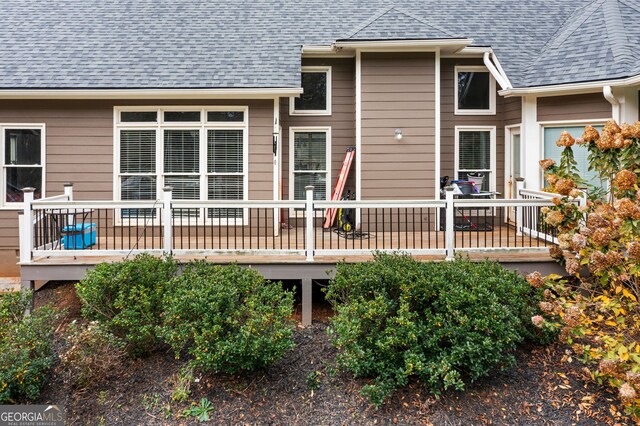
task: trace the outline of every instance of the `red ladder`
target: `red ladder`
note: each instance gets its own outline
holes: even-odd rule
[[[331,201],[337,201],[341,199],[351,166],[352,163],[355,157],[355,147],[349,147],[346,152],[340,173],[336,182],[335,188],[332,196]],[[326,213],[324,227],[326,229],[330,228],[335,220],[337,209],[335,208],[329,208]]]

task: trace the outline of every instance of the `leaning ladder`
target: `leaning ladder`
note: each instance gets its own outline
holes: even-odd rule
[[[337,179],[334,191],[332,196],[331,201],[336,201],[341,200],[345,185],[348,178],[351,166],[355,157],[355,147],[349,147],[346,152],[342,165],[340,173]],[[326,213],[324,227],[326,229],[330,228],[335,220],[337,211],[337,208],[329,208]]]

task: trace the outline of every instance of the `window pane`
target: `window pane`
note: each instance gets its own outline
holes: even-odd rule
[[[490,131],[459,131],[459,144],[458,148],[459,162],[459,170],[487,170],[491,168],[491,136]]]
[[[295,98],[295,110],[327,110],[327,72],[302,72],[302,87],[304,91],[298,98]]]
[[[563,130],[566,130],[575,138],[581,137],[584,130],[584,126],[577,126],[573,127],[544,127],[544,158],[550,158],[554,160],[559,164],[560,162],[560,157],[563,147],[559,147],[555,144]],[[588,184],[600,188],[602,185],[597,172],[588,170],[589,165],[588,158],[589,153],[586,145],[581,145],[575,144],[572,148],[579,172],[582,178],[586,180]],[[600,132],[603,126],[593,126]],[[604,188],[608,187],[605,183]]]
[[[152,130],[122,130],[120,133],[120,169],[121,173],[155,173],[156,153],[156,131]]]
[[[244,122],[244,112],[240,111],[209,111],[207,114],[207,121],[212,122]]]
[[[327,164],[326,163],[326,132],[296,132],[294,135],[294,171],[326,171]]]
[[[164,113],[164,122],[197,122],[201,121],[200,111],[168,111]]]
[[[208,167],[207,169],[209,173],[243,173],[243,130],[208,130],[207,153]]]
[[[490,109],[490,79],[489,72],[458,72],[458,109],[486,110]]]
[[[6,167],[6,202],[21,202],[24,200],[22,190],[27,187],[32,187],[36,189],[34,196],[35,200],[41,198],[42,182],[42,167]]]
[[[121,122],[157,122],[157,111],[122,111],[121,114]]]
[[[197,176],[167,176],[165,179],[165,185],[173,187],[172,198],[176,200],[196,200],[200,199],[200,178]],[[178,216],[186,217],[188,216],[195,217],[199,216],[199,209],[176,209],[174,212],[174,217],[180,217]]]
[[[208,182],[208,200],[243,200],[243,176],[210,176]],[[242,209],[208,209],[208,218],[242,218]]]
[[[326,173],[294,173],[294,200],[302,200],[306,199],[306,194],[305,187],[309,185],[314,185],[314,200],[326,200]]]
[[[41,129],[5,129],[5,164],[10,165],[41,165]]]
[[[155,176],[127,176],[121,178],[121,200],[156,200],[156,180]],[[121,214],[123,218],[137,217],[141,217],[145,216],[150,217],[155,216],[155,209],[123,209]]]
[[[164,171],[167,173],[199,173],[199,130],[165,130],[164,135],[165,139],[164,144]]]

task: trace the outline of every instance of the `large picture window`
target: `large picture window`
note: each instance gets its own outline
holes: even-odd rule
[[[326,200],[330,179],[330,128],[290,128],[290,186],[289,191],[290,199],[301,200],[306,199],[305,186],[314,185],[314,200]]]
[[[572,125],[568,126],[544,126],[544,158],[550,158],[554,160],[559,164],[560,162],[560,157],[563,147],[557,147],[556,142],[559,138],[561,133],[566,130],[575,138],[581,137],[584,130],[585,125]],[[581,145],[575,144],[572,148],[579,172],[582,178],[590,185],[597,187],[607,187],[607,183],[601,181],[596,170],[589,170],[589,166],[588,157],[589,153],[586,145]],[[601,124],[592,126],[600,132],[603,127]]]
[[[460,115],[494,115],[496,112],[496,88],[495,81],[485,66],[459,66],[455,68],[455,114]]]
[[[195,109],[161,108],[157,109],[116,110],[117,160],[117,189],[122,200],[157,200],[163,186],[173,186],[173,200],[241,200],[246,198],[247,187],[246,164],[247,158],[248,112],[247,107],[206,107]],[[187,209],[173,214],[202,218],[242,218],[242,209],[194,209]],[[122,214],[127,217],[154,214],[155,212],[128,210]]]
[[[290,115],[331,115],[331,67],[302,67],[301,78],[301,84],[304,92],[298,97],[290,98]]]
[[[41,198],[44,193],[44,172],[43,168],[44,150],[44,126],[8,126],[0,125],[1,140],[2,178],[0,182],[2,186],[2,199],[0,205],[24,202],[23,189],[27,187],[35,188],[34,198]]]
[[[478,128],[460,127],[456,127],[455,159],[456,179],[461,180],[474,180],[473,176],[479,176],[482,180],[481,190],[485,191],[495,191],[495,185],[496,166],[495,161],[495,127],[482,127]]]

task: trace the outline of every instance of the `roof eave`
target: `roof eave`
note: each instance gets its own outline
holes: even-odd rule
[[[591,93],[601,91],[604,86],[610,86],[614,87],[623,86],[628,86],[640,84],[640,73],[638,75],[616,79],[612,79],[573,83],[527,87],[511,88],[506,90],[502,90],[498,92],[503,97],[517,96],[534,95],[543,96],[557,96],[569,94]]]
[[[302,88],[208,88],[158,89],[150,89],[138,88],[128,89],[124,88],[112,89],[67,89],[30,89],[26,88],[14,89],[8,89],[0,88],[0,99],[272,99],[278,97],[299,96],[302,92]]]
[[[393,40],[338,40],[332,45],[338,49],[368,50],[383,51],[427,51],[439,49],[444,53],[454,53],[459,51],[472,44],[473,40],[466,38],[453,38],[449,39],[415,39]]]

